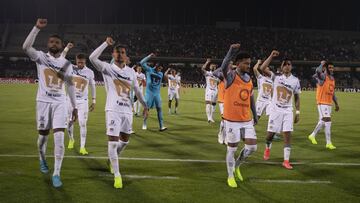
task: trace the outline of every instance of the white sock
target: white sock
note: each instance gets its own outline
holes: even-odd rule
[[[67,128],[68,132],[69,139],[74,140],[73,132],[74,130],[74,124],[71,120],[69,123],[68,130]]]
[[[48,136],[39,135],[38,137],[37,144],[39,153],[39,157],[40,161],[44,161],[46,158],[46,150],[47,146]]]
[[[231,147],[227,146],[226,160],[228,175],[229,178],[231,178],[234,176],[233,172],[234,174],[235,164],[235,160],[234,155],[237,149],[237,147]]]
[[[237,159],[236,162],[236,166],[235,164],[236,168],[238,166],[246,160],[246,158],[248,158],[251,154],[257,150],[257,146],[256,144],[254,145],[249,145],[245,144],[244,148],[241,150],[240,154]]]
[[[86,122],[81,122],[80,125],[80,146],[81,148],[85,148],[86,139],[87,133],[87,127]]]
[[[291,147],[287,146],[285,147],[284,148],[284,160],[285,160],[289,161],[291,149]]]
[[[331,122],[325,122],[325,130],[326,144],[330,144],[331,142]]]
[[[128,141],[129,142],[124,142],[120,140],[119,139],[118,145],[117,152],[119,156],[123,150],[124,152],[124,150],[128,144],[130,142]]]
[[[211,111],[212,118],[214,114],[216,109],[216,105],[212,105],[212,113]]]
[[[311,134],[311,135],[315,137],[320,130],[324,127],[324,123],[326,123],[322,120],[319,120],[319,121],[314,130]]]
[[[206,104],[206,111],[207,119],[210,120],[211,120],[211,106],[213,105],[209,104]]]
[[[118,156],[117,150],[118,146],[118,142],[116,141],[108,141],[108,156],[111,163],[112,167],[114,171],[114,175],[115,177],[119,177],[120,175],[119,169]]]
[[[55,159],[54,164],[54,169],[53,176],[57,175],[60,176],[60,172],[64,155],[65,150],[64,149],[64,132],[60,131],[54,133],[54,143],[55,147],[54,148],[54,155]]]

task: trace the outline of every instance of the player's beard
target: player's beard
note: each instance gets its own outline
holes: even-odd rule
[[[49,52],[55,55],[59,53],[60,51],[60,49],[58,49],[55,47],[50,47],[49,50]]]

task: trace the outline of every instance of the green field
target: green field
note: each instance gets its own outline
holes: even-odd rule
[[[113,179],[106,167],[107,139],[105,135],[104,111],[105,97],[104,87],[98,87],[97,109],[89,115],[87,147],[90,156],[81,157],[78,153],[79,147],[78,127],[76,130],[75,150],[66,150],[61,173],[63,184],[62,189],[53,189],[50,179],[51,175],[42,175],[39,170],[36,145],[37,135],[35,120],[35,105],[36,85],[0,85],[0,202],[150,202],[360,202],[360,107],[360,93],[337,93],[340,105],[340,112],[333,114],[332,134],[333,142],[337,149],[333,151],[325,150],[325,139],[322,131],[317,138],[319,145],[311,145],[307,138],[317,122],[318,115],[314,99],[314,92],[302,92],[301,97],[301,119],[294,132],[291,159],[294,163],[294,170],[290,171],[280,166],[283,156],[283,142],[274,142],[271,159],[271,164],[262,161],[266,123],[265,116],[256,127],[258,137],[258,150],[242,168],[244,182],[239,183],[239,188],[231,189],[226,185],[227,174],[225,162],[226,147],[217,143],[218,126],[220,118],[218,110],[215,124],[210,125],[206,122],[203,89],[188,89],[181,96],[180,115],[167,115],[166,89],[162,89],[165,125],[170,129],[159,134],[156,113],[152,110],[147,132],[141,130],[141,118],[134,118],[134,129],[137,133],[132,136],[129,145],[122,155],[125,159],[120,161],[120,169],[123,176],[124,188],[120,190],[113,189]],[[53,139],[50,135],[47,152],[49,156],[53,154]],[[53,168],[53,158],[48,156],[49,167]],[[69,142],[66,135],[65,146]]]

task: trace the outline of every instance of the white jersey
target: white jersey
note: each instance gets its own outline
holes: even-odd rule
[[[142,89],[143,87],[143,81],[146,81],[146,77],[144,73],[140,73],[136,72],[136,76],[137,80],[138,83],[140,88]]]
[[[125,66],[124,68],[120,68],[114,64],[109,64],[107,62],[102,72],[104,80],[106,92],[107,92],[105,111],[112,111],[119,112],[127,114],[132,114],[132,109],[131,90],[135,83],[137,83],[137,78],[135,72],[131,67]]]
[[[216,91],[217,93],[217,85],[219,80],[218,78],[214,76],[212,71],[206,71],[205,75],[206,83],[206,89],[207,93],[209,91]]]
[[[176,91],[178,88],[177,76],[174,76],[170,74],[168,76],[168,89],[169,93],[171,91]]]
[[[85,66],[84,68],[78,68],[75,66],[73,66],[73,78],[72,80],[75,87],[76,102],[79,103],[86,103],[88,100],[88,93],[89,85],[94,85],[95,83],[94,76],[94,72],[90,69]]]
[[[62,57],[55,58],[48,53],[45,53],[41,51],[36,51],[36,54],[30,59],[35,62],[36,62],[38,79],[39,83],[36,100],[37,101],[53,103],[62,103],[66,101],[66,95],[64,81],[68,81],[71,79],[72,67],[71,62]]]
[[[288,78],[284,75],[276,76],[273,73],[272,78],[274,81],[274,91],[272,99],[272,105],[275,110],[281,111],[292,112],[293,110],[293,104],[292,99],[294,94],[299,94],[301,93],[301,89],[300,84],[298,78],[292,75],[291,74]]]
[[[273,81],[270,77],[266,77],[260,74],[257,78],[258,90],[258,92],[257,101],[266,102],[271,102],[272,95],[273,89]]]

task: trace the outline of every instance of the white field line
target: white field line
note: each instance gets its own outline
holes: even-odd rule
[[[150,161],[171,162],[186,162],[207,163],[225,163],[225,161],[223,160],[213,160],[191,159],[174,159],[158,158],[130,157],[121,157],[118,159],[122,160],[143,161]],[[321,165],[342,166],[360,166],[360,163],[342,162],[313,162],[315,163],[309,162],[291,162],[291,164],[296,165]],[[64,156],[64,158],[87,159],[108,159],[108,157],[106,156],[76,156],[68,155],[69,156]],[[34,155],[8,154],[0,154],[0,158],[3,157],[11,157],[32,158],[38,158],[38,155]],[[277,165],[282,163],[282,162],[260,161],[250,161],[246,163],[253,164],[260,164]],[[50,155],[46,157],[50,157],[52,158],[55,156]]]
[[[179,177],[171,176],[157,176],[141,175],[122,175],[122,177],[132,179],[160,179],[175,180],[179,179]],[[106,173],[102,173],[97,176],[102,177],[109,177],[113,178],[115,176],[112,174]]]
[[[287,184],[291,183],[292,184],[329,184],[333,183],[331,181],[321,180],[284,180],[266,179],[251,179],[250,182],[265,183],[274,183]]]

